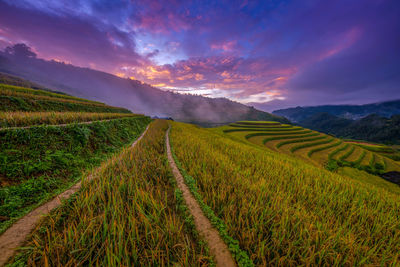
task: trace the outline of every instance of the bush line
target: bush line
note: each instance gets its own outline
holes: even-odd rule
[[[246,128],[266,129],[283,128],[287,129],[288,128],[295,128],[291,125],[275,125],[265,126],[247,125],[242,125],[233,123],[228,125],[231,127]]]
[[[258,128],[254,128],[236,129],[229,129],[223,130],[224,133],[237,132],[243,132],[250,131],[248,132],[257,131],[275,132],[291,132],[305,130],[302,128],[280,128],[277,127],[273,128],[264,129]]]
[[[362,161],[366,155],[366,152],[367,151],[363,150],[359,157],[354,163],[354,164],[359,165]]]
[[[310,130],[306,130],[308,131],[304,131],[288,132],[263,132],[251,133],[245,136],[246,139],[248,139],[252,137],[261,136],[269,136],[274,135],[272,136],[282,135],[286,135],[286,136],[290,135],[292,136],[298,134],[305,134],[313,132]]]
[[[334,158],[334,156],[341,152],[342,151],[346,150],[349,146],[349,144],[346,144],[342,147],[340,147],[333,151],[328,155],[328,159],[330,160]]]
[[[291,139],[298,138],[310,137],[320,135],[319,133],[313,133],[309,134],[300,135],[290,136],[275,136],[267,138],[266,137],[263,141],[263,144],[265,144],[270,141],[279,140]]]
[[[325,146],[317,148],[312,149],[307,153],[308,157],[311,157],[313,153],[319,152],[327,149],[341,145],[343,142],[344,141],[340,140],[339,141],[333,144],[332,144]]]
[[[355,148],[356,147],[352,146],[351,149],[339,158],[340,161],[344,161],[354,152]]]
[[[12,91],[16,92],[29,94],[34,95],[39,95],[48,96],[67,99],[77,100],[77,101],[93,103],[100,104],[104,105],[104,103],[99,102],[81,98],[65,94],[61,94],[49,91],[40,90],[38,89],[34,89],[23,87],[11,85],[4,84],[0,84],[0,92],[8,91]]]
[[[316,136],[318,137],[308,138],[297,139],[291,140],[283,141],[277,144],[276,147],[277,148],[279,148],[283,146],[283,145],[295,143],[299,143],[313,141],[319,140],[327,138],[326,136]]]
[[[330,139],[317,142],[302,144],[291,148],[290,150],[292,153],[300,149],[314,146],[318,145],[325,144],[332,142],[334,139],[335,138],[330,138]]]
[[[143,117],[143,115],[139,115],[130,113],[102,113],[80,112],[0,112],[0,127],[8,128],[9,127],[18,127],[40,125],[46,125],[48,124],[53,125],[62,124],[77,123],[94,121],[98,121],[110,119],[114,119],[126,117]]]

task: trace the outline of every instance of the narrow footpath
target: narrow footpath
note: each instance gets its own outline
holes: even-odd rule
[[[5,127],[1,128],[0,126],[0,131],[12,130],[19,129],[26,129],[43,126],[48,127],[64,127],[69,126],[75,124],[79,125],[82,124],[91,124],[97,122],[105,122],[119,119],[126,118],[136,118],[135,116],[129,117],[128,115],[127,117],[123,117],[115,118],[100,120],[89,121],[77,122],[73,122],[61,124],[37,124],[25,126],[11,127]]]
[[[166,138],[167,152],[168,160],[172,170],[174,176],[177,182],[178,187],[182,191],[185,202],[190,212],[193,216],[196,228],[199,233],[204,239],[207,243],[211,253],[215,260],[217,266],[222,266],[226,267],[233,266],[237,266],[227,246],[222,239],[219,234],[217,230],[213,227],[208,219],[204,214],[196,200],[191,193],[189,189],[185,183],[182,175],[177,167],[172,155],[170,146],[169,137],[170,127],[166,133]]]
[[[43,215],[49,214],[53,209],[59,207],[63,199],[68,199],[71,195],[75,193],[81,188],[82,182],[78,182],[70,188],[57,196],[55,198],[32,211],[28,214],[23,217],[16,222],[0,236],[0,266],[2,266],[6,263],[9,258],[13,256],[17,248],[23,245],[25,241],[28,236],[33,230]],[[134,147],[143,137],[146,133],[149,127],[149,124],[145,130],[135,142],[130,146]],[[92,180],[93,176],[89,175],[86,179],[88,181]]]

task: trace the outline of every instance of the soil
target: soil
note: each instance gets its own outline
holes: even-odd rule
[[[204,214],[196,200],[191,193],[189,189],[185,183],[182,175],[176,165],[172,155],[170,146],[169,137],[169,133],[170,129],[169,128],[166,134],[166,139],[168,160],[174,176],[177,182],[178,187],[182,191],[184,199],[188,208],[194,219],[195,225],[197,230],[201,236],[207,243],[211,253],[215,260],[217,266],[237,266],[227,246],[222,239],[219,234],[217,230],[213,227],[208,219]]]
[[[70,188],[57,196],[55,198],[39,207],[20,219],[15,223],[0,236],[0,266],[2,266],[7,262],[10,257],[12,257],[19,247],[22,246],[27,238],[34,229],[37,224],[43,215],[49,214],[53,209],[59,207],[63,199],[67,199],[73,194],[77,192],[81,187],[82,183],[79,182]],[[147,131],[149,127],[149,124],[142,134],[132,145],[133,147],[140,141]],[[93,180],[93,176],[90,175],[86,177],[87,181]]]

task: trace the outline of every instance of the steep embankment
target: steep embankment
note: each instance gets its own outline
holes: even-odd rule
[[[156,120],[149,128],[146,134],[135,146],[126,149],[89,174],[92,178],[90,182],[84,182],[81,190],[59,208],[55,210],[36,227],[24,250],[11,261],[14,265],[67,266],[83,265],[116,266],[161,266],[165,265],[194,266],[205,266],[213,264],[211,258],[208,254],[205,244],[199,237],[194,227],[194,222],[184,203],[182,193],[176,186],[167,159],[165,148],[165,132],[168,126],[166,121]]]
[[[84,170],[97,165],[113,153],[132,142],[143,130],[150,121],[149,117],[133,114],[124,109],[108,106],[104,104],[70,96],[62,95],[51,92],[4,85],[0,85],[0,101],[11,98],[15,103],[11,104],[15,112],[0,112],[0,233],[22,216],[70,186],[79,178]],[[37,103],[32,107],[19,98],[21,93],[34,104],[36,97],[45,97],[40,99],[42,107],[55,106],[62,111],[56,112],[34,112]],[[72,112],[68,111],[70,107],[68,101],[75,102],[91,112]],[[121,112],[119,113],[110,113],[106,111]],[[103,113],[95,113],[98,109]]]
[[[65,201],[80,190],[82,186],[82,182],[78,182],[70,188],[58,195],[50,201],[40,206],[19,220],[14,224],[6,231],[0,235],[0,266],[7,262],[8,259],[14,254],[18,247],[22,246],[28,236],[32,231],[38,223],[42,216],[47,215],[54,209],[58,207],[62,204],[62,201]],[[148,130],[148,125],[145,130],[134,142],[130,147],[133,147],[141,140]],[[89,182],[93,179],[93,175],[88,175],[84,181],[85,183]],[[105,164],[109,164],[108,160]]]

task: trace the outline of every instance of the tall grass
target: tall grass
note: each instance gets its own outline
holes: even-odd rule
[[[323,151],[329,149],[333,147],[340,146],[343,142],[344,141],[340,140],[336,142],[335,143],[320,147],[315,148],[310,150],[309,151],[307,155],[309,156],[307,157],[309,157],[313,156],[311,155],[317,152]]]
[[[281,123],[280,122],[270,121],[237,121],[236,124],[245,125],[264,125],[268,126],[273,125],[281,125]]]
[[[209,129],[203,129],[180,123],[173,123],[171,134],[175,154],[188,174],[195,179],[200,193],[204,201],[226,225],[228,234],[238,241],[241,249],[245,250],[256,265],[286,266],[311,265],[342,266],[379,265],[399,265],[400,237],[400,197],[385,190],[309,165],[298,159],[274,152],[269,152],[263,148],[252,144],[247,144],[227,137],[222,133],[216,133]]]
[[[279,142],[276,146],[276,148],[279,148],[287,144],[301,143],[313,141],[324,139],[328,138],[325,136],[318,136],[316,137],[308,138],[292,139],[285,141]]]
[[[244,132],[248,131],[252,132],[256,131],[275,132],[293,132],[305,130],[303,128],[299,127],[288,128],[282,127],[284,128],[278,127],[259,128],[235,128],[233,127],[225,130],[224,131],[225,133],[236,132]]]
[[[183,196],[174,193],[175,189],[171,182],[172,176],[166,159],[164,142],[167,125],[166,121],[156,121],[149,129],[145,137],[138,143],[136,147],[127,149],[93,172],[94,179],[90,182],[85,182],[81,190],[74,198],[44,220],[37,228],[28,244],[28,249],[16,259],[16,263],[41,266],[74,266],[78,265],[115,266],[192,266],[207,265],[210,261],[204,246],[190,229],[189,225],[185,223],[186,218],[178,208],[179,200]]]
[[[233,123],[228,125],[232,127],[247,128],[257,128],[255,129],[262,128],[268,128],[266,129],[273,128],[291,128],[294,126],[290,125],[273,124],[269,125],[244,125]]]
[[[253,130],[248,132],[252,132],[244,137],[247,139],[252,137],[261,136],[277,136],[288,135],[286,136],[292,135],[290,136],[312,133],[312,131],[310,130],[302,130],[290,132],[288,131],[280,132],[282,131],[274,131],[266,132],[268,131],[258,132],[254,132]],[[224,133],[227,133],[225,130]]]
[[[64,127],[50,126],[31,127],[25,129],[11,128],[0,131],[0,203],[0,233],[4,231],[11,223],[31,210],[44,201],[50,199],[56,194],[64,190],[73,183],[81,176],[83,171],[99,164],[123,147],[129,144],[141,134],[151,120],[149,117],[134,117],[95,122],[90,124],[69,124]]]
[[[340,152],[345,151],[350,145],[348,144],[343,145],[345,146],[340,147],[333,151],[328,155],[328,159],[331,159],[329,160],[336,158],[334,157],[340,153]]]
[[[317,136],[320,134],[318,133],[313,133],[309,134],[305,134],[292,136],[275,136],[266,138],[263,140],[263,144],[265,144],[270,141],[279,140],[292,139],[299,138],[310,137]],[[246,138],[248,139],[247,136]]]
[[[331,143],[334,139],[335,138],[330,138],[330,139],[314,142],[310,143],[306,143],[295,146],[290,149],[290,150],[292,153],[296,151],[301,149],[306,148],[312,147],[324,144]]]
[[[142,116],[137,114],[125,113],[102,113],[80,112],[0,112],[0,127],[15,127],[36,125],[49,124],[54,125],[59,124],[74,123],[92,121],[121,118],[124,117],[133,117]]]
[[[12,92],[25,94],[34,95],[39,95],[53,97],[59,98],[68,99],[84,102],[94,103],[104,105],[104,103],[99,102],[85,99],[72,96],[63,94],[60,94],[53,92],[28,88],[23,87],[4,84],[0,84],[0,94],[11,94]]]
[[[89,101],[85,101],[78,98],[72,97],[64,97],[64,95],[60,95],[56,96],[52,95],[32,94],[31,92],[23,92],[11,90],[0,90],[0,95],[5,96],[18,97],[31,99],[36,100],[53,101],[57,102],[70,103],[76,103],[91,106],[110,107],[100,102]]]
[[[361,154],[360,155],[356,161],[355,160],[354,164],[359,165],[362,161],[366,155],[366,150],[362,150]]]
[[[350,150],[348,151],[339,158],[340,161],[344,161],[354,152],[355,148],[354,146],[351,146]]]

